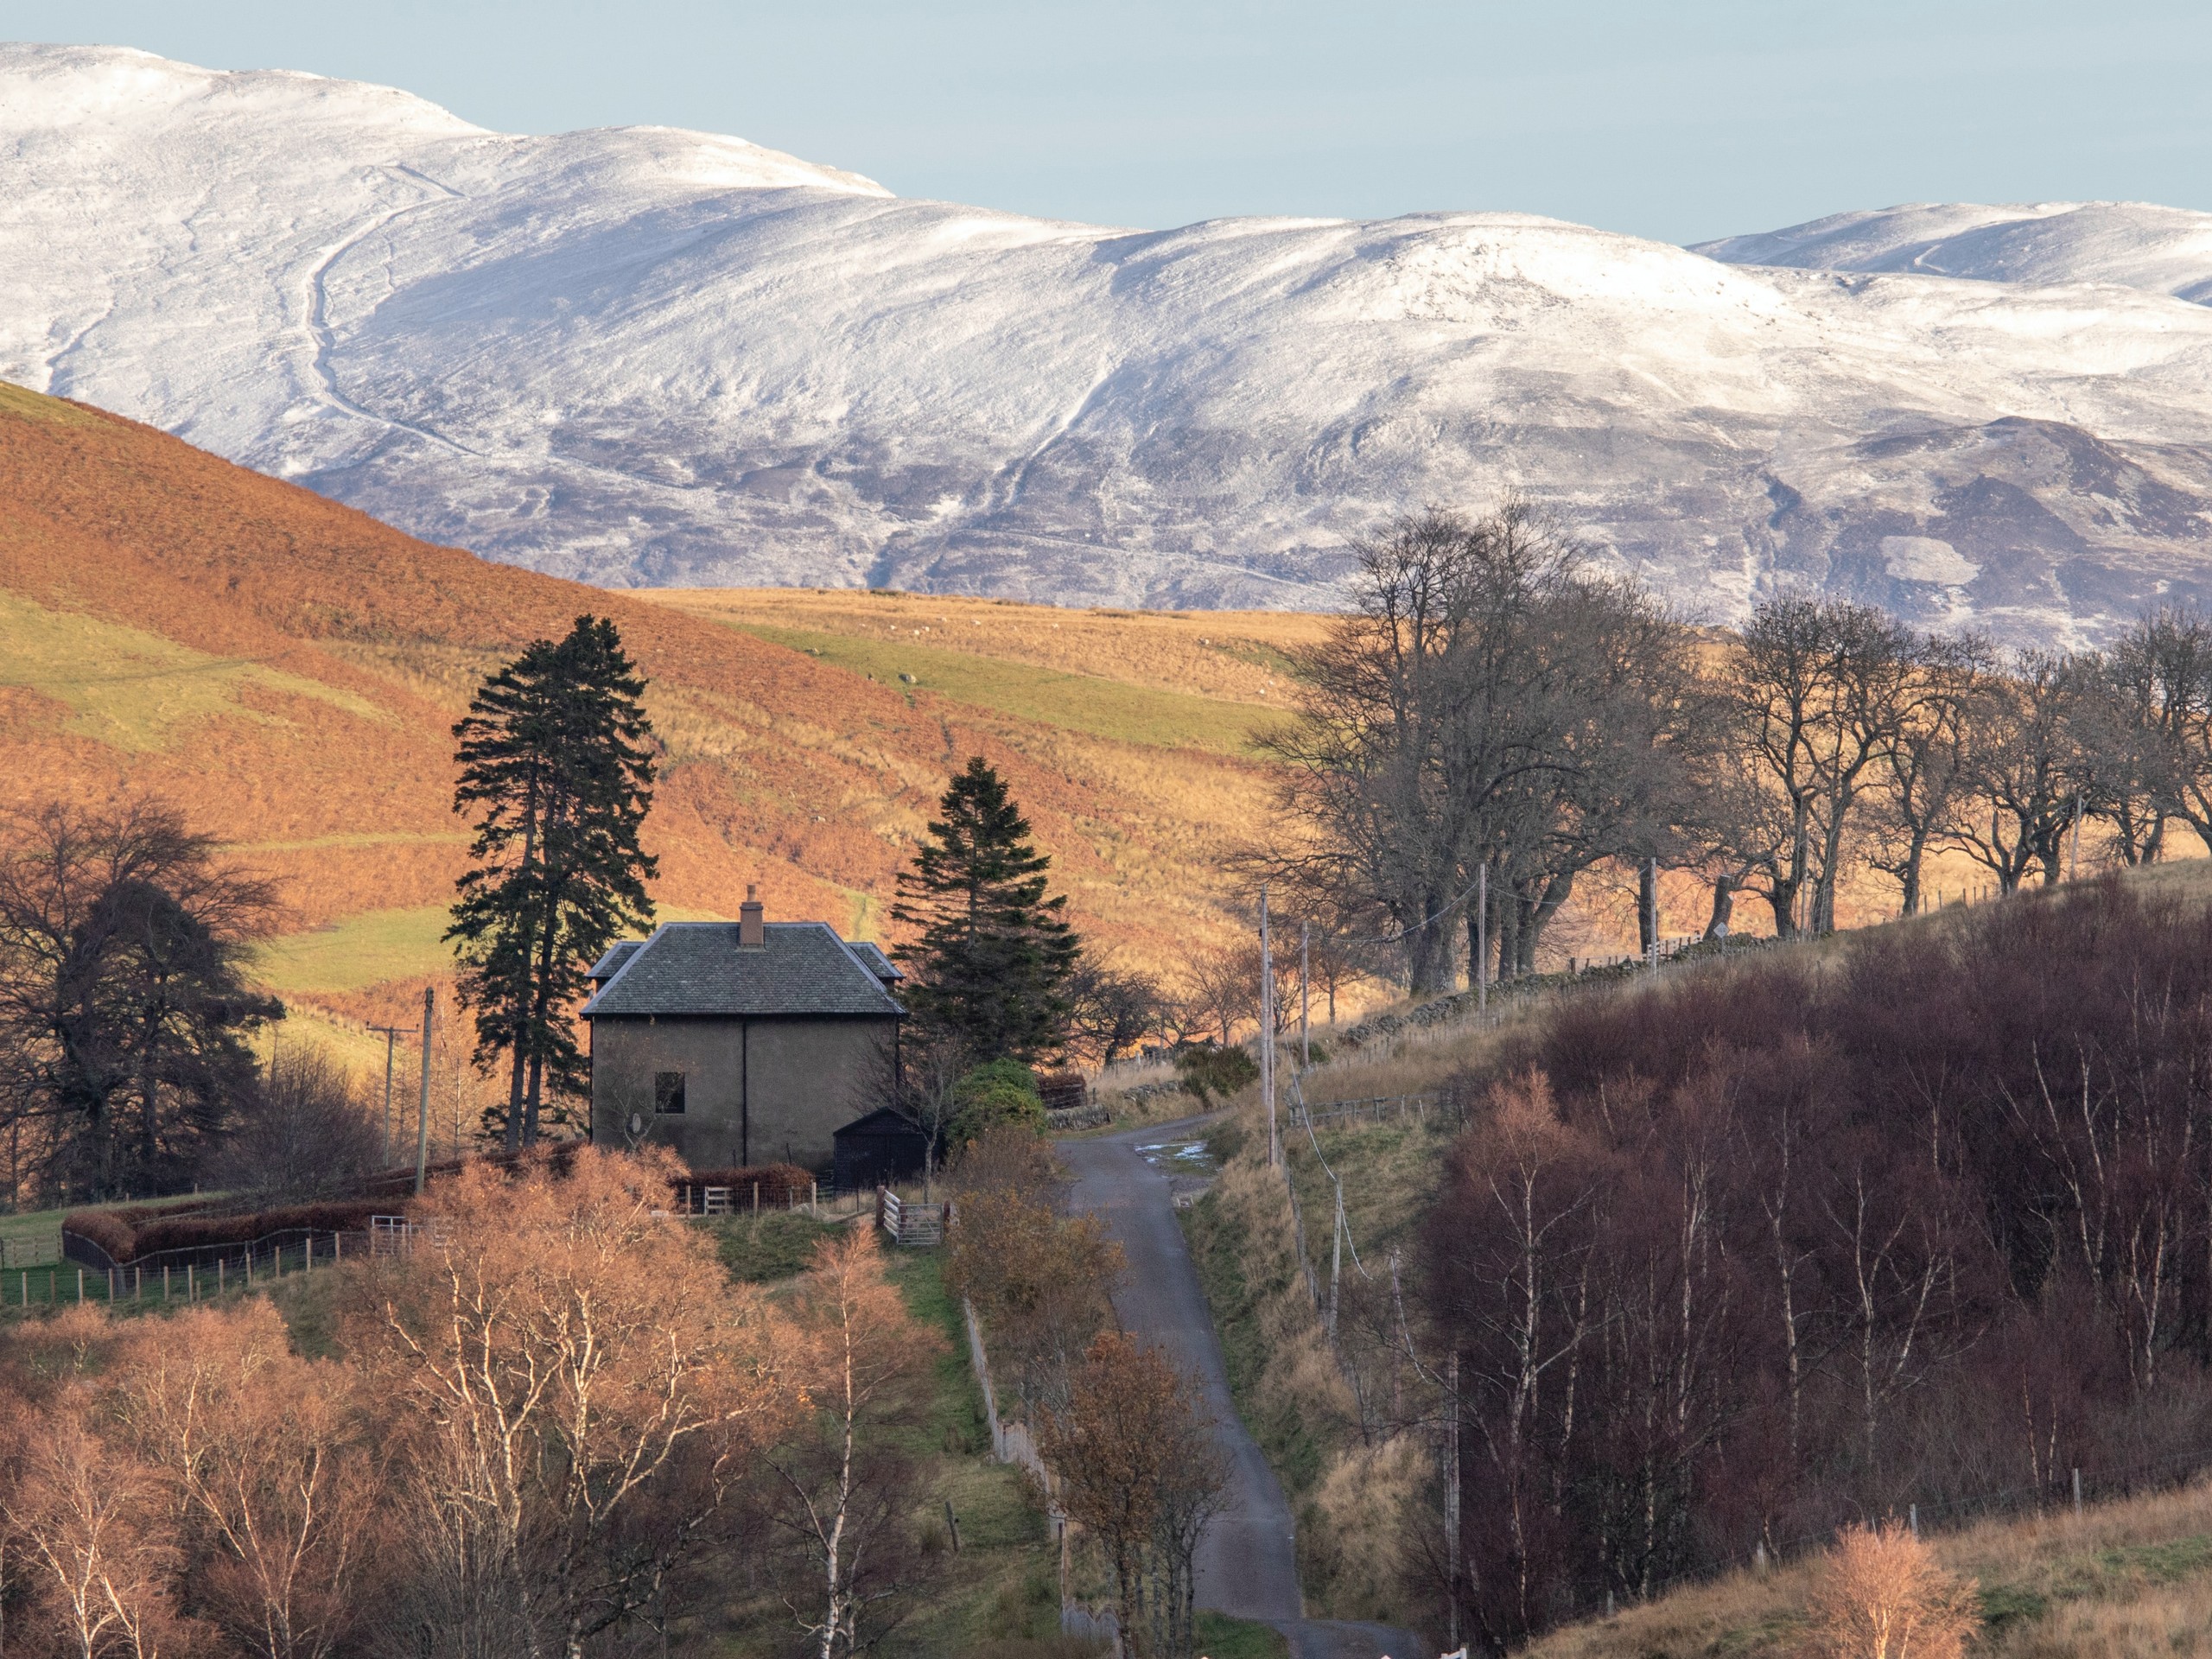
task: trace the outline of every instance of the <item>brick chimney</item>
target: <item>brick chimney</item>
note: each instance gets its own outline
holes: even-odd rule
[[[740,934],[739,944],[741,948],[760,948],[765,946],[764,908],[757,897],[757,886],[748,883],[746,899],[740,909]]]

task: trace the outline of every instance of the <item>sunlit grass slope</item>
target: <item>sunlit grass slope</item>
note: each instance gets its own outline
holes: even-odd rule
[[[2016,1520],[1991,1522],[1932,1539],[1943,1566],[1977,1582],[1984,1624],[1974,1653],[2028,1659],[2142,1659],[2212,1653],[2212,1488],[2202,1487],[2088,1508],[2078,1519],[2069,1510]],[[1815,1556],[1764,1574],[1739,1573],[1625,1609],[1614,1618],[1567,1627],[1526,1649],[1529,1659],[1698,1659],[1712,1654],[1745,1659],[1798,1654],[1807,1649],[1805,1608],[1821,1567]]]
[[[1304,613],[1160,612],[1065,609],[969,597],[849,589],[678,589],[640,593],[656,602],[746,626],[799,629],[889,645],[922,647],[1023,663],[1042,669],[1268,708],[1287,698],[1292,666],[1289,652],[1320,640],[1328,625],[1325,617]]]
[[[820,631],[741,624],[743,631],[857,673],[873,681],[909,688],[912,696],[931,693],[976,709],[1123,742],[1160,747],[1195,747],[1230,754],[1249,753],[1254,728],[1278,716],[1267,709],[1110,679],[1033,666],[975,651],[891,643]]]
[[[235,467],[166,435],[80,406],[0,385],[0,752],[17,804],[159,795],[283,887],[287,915],[264,970],[287,998],[342,1023],[417,1021],[423,984],[447,976],[441,915],[467,852],[465,828],[450,812],[452,727],[481,676],[531,639],[559,632],[583,611],[612,616],[652,684],[647,702],[665,752],[647,843],[662,861],[655,893],[667,916],[730,915],[754,881],[776,917],[817,917],[862,937],[880,934],[886,905],[951,770],[981,753],[1007,773],[1088,938],[1132,962],[1172,971],[1194,945],[1233,936],[1219,874],[1224,855],[1262,826],[1272,787],[1248,740],[1284,701],[1283,650],[1314,634],[1312,618],[1155,618],[852,594],[629,595],[594,590],[421,543],[307,492]],[[921,634],[981,617],[958,640]]]

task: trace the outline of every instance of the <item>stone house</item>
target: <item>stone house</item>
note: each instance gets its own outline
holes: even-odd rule
[[[616,944],[590,971],[597,988],[581,1011],[590,1027],[593,1141],[606,1146],[668,1144],[696,1169],[786,1161],[825,1173],[831,1167],[836,1129],[890,1103],[897,1073],[901,1007],[892,991],[901,974],[874,944],[844,940],[823,922],[767,923],[751,888],[737,923],[664,923],[648,939]]]

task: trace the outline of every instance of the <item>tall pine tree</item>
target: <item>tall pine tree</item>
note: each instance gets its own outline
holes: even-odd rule
[[[919,934],[897,953],[912,971],[908,1007],[927,1035],[952,1044],[968,1065],[1007,1057],[1027,1060],[1060,1046],[1071,1009],[1064,990],[1080,952],[1080,943],[1064,917],[1065,895],[1046,896],[1048,859],[1029,842],[1030,828],[995,770],[978,756],[951,783],[912,868],[901,873],[893,917]]]
[[[649,924],[652,908],[643,883],[657,873],[657,861],[640,849],[638,834],[652,803],[652,734],[640,700],[645,689],[611,621],[583,615],[562,641],[538,640],[482,684],[453,734],[459,741],[455,812],[477,814],[477,831],[448,932],[462,963],[461,1000],[475,1012],[477,1065],[487,1071],[505,1061],[510,1077],[503,1131],[510,1149],[535,1143],[543,1114],[566,1122],[559,1099],[586,1094],[589,1078],[570,1020],[591,964],[622,932]]]

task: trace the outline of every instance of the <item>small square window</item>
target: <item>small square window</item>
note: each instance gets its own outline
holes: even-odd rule
[[[685,1077],[682,1071],[662,1071],[654,1073],[655,1110],[660,1114],[683,1114],[685,1110]]]

